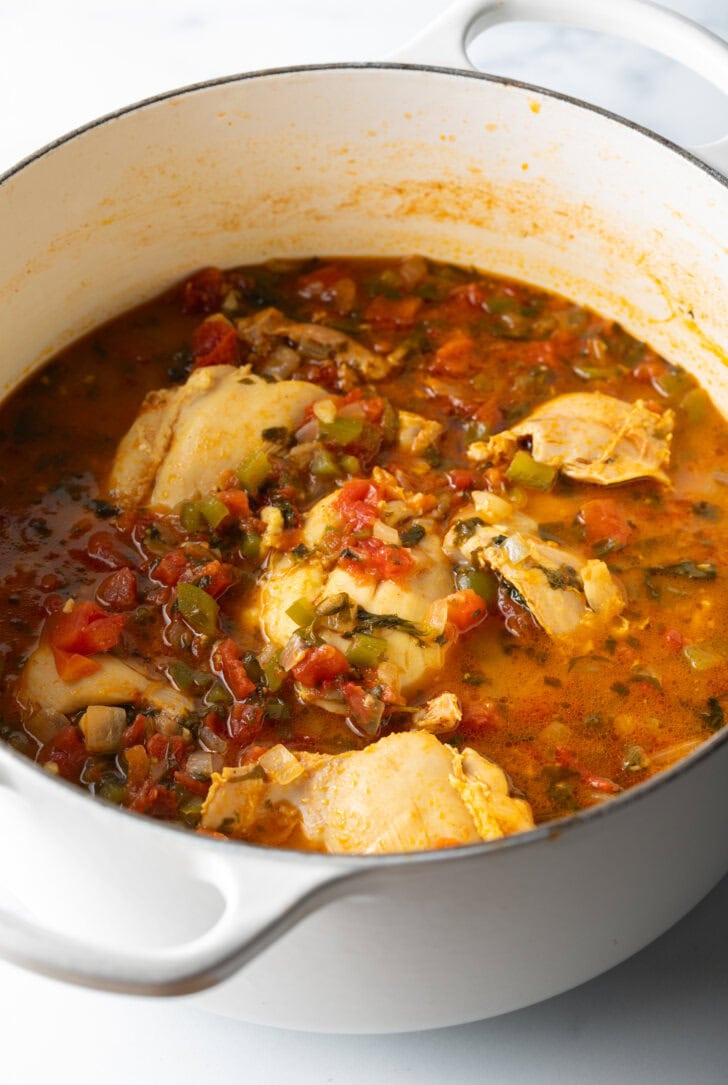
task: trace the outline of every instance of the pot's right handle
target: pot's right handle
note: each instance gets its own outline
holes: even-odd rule
[[[554,23],[611,34],[634,41],[664,54],[692,69],[728,95],[728,44],[715,34],[686,17],[646,0],[488,0],[457,0],[403,48],[388,58],[393,61],[473,69],[466,49],[484,30],[499,24],[514,21],[534,21]],[[728,136],[713,143],[687,149],[721,172],[728,175]]]

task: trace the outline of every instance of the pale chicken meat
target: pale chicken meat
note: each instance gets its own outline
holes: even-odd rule
[[[130,703],[149,707],[163,715],[166,730],[175,730],[179,724],[193,709],[192,701],[165,681],[155,678],[112,655],[100,654],[91,657],[99,664],[99,670],[73,681],[66,681],[59,676],[52,651],[48,644],[42,642],[30,655],[24,667],[18,689],[18,699],[28,713],[39,707],[67,715],[90,706],[116,706]]]
[[[333,755],[292,752],[279,745],[266,752],[256,764],[226,769],[215,775],[202,811],[202,827],[246,840],[289,845],[331,853],[396,853],[488,841],[534,827],[530,805],[523,799],[512,797],[507,778],[500,767],[468,748],[460,752],[425,732],[392,733],[362,750]]]
[[[108,483],[110,495],[122,504],[175,507],[183,501],[204,495],[218,488],[224,472],[236,469],[248,455],[266,445],[262,432],[271,427],[293,429],[300,425],[307,407],[327,393],[313,384],[296,380],[270,382],[250,373],[248,368],[220,365],[195,369],[182,387],[152,392],[147,396],[136,420],[119,445]]]
[[[262,631],[272,645],[284,648],[298,627],[288,611],[297,600],[305,599],[318,608],[331,598],[344,597],[353,609],[354,618],[344,634],[324,627],[318,631],[323,640],[346,652],[352,636],[359,632],[373,633],[387,645],[379,666],[382,679],[398,696],[409,697],[441,671],[449,645],[428,626],[433,604],[453,591],[451,568],[443,553],[441,527],[429,516],[420,514],[422,494],[405,494],[388,475],[391,500],[383,498],[372,530],[375,538],[379,535],[400,551],[399,531],[386,522],[390,510],[400,529],[404,523],[416,528],[420,538],[405,549],[409,566],[403,577],[368,575],[365,561],[361,573],[347,561],[338,490],[318,502],[305,517],[301,538],[308,553],[303,560],[289,554],[273,554],[260,586],[251,613],[257,617]]]
[[[587,559],[557,544],[541,540],[535,521],[515,508],[511,502],[494,494],[475,491],[473,495],[473,504],[458,514],[445,539],[444,548],[451,560],[471,563],[477,568],[490,567],[519,593],[535,620],[553,638],[566,638],[578,635],[586,641],[590,634],[603,633],[624,607],[624,596],[605,563],[595,559]]]
[[[401,449],[419,455],[435,443],[443,433],[443,425],[435,420],[427,419],[411,411],[399,410],[399,423],[398,442]]]
[[[238,320],[236,326],[239,337],[249,347],[251,360],[257,368],[265,368],[268,363],[279,373],[281,365],[288,376],[305,360],[317,363],[330,363],[335,365],[341,388],[349,388],[359,381],[377,381],[387,376],[397,363],[394,359],[376,354],[343,332],[318,323],[298,323],[287,318],[276,308],[270,307]]]
[[[611,485],[641,478],[653,478],[666,484],[669,480],[666,469],[669,464],[674,415],[671,409],[659,414],[645,406],[643,402],[628,403],[611,396],[596,392],[563,394],[539,406],[525,420],[487,440],[470,443],[468,457],[477,462],[499,462],[510,459],[523,442],[529,441],[531,454],[537,462],[558,468],[566,475],[576,480],[606,485]]]

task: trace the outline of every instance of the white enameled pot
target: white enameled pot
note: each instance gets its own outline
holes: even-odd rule
[[[357,255],[420,252],[527,280],[609,315],[697,376],[728,414],[728,190],[721,174],[674,146],[613,116],[542,90],[426,63],[468,66],[463,46],[478,30],[506,18],[550,19],[633,36],[684,60],[728,91],[728,46],[690,23],[639,0],[593,5],[587,0],[469,0],[452,8],[394,63],[292,69],[241,76],[169,94],[103,119],[41,151],[5,176],[0,185],[1,384],[7,391],[72,339],[204,264],[231,265],[312,253]],[[585,981],[641,948],[689,910],[728,870],[728,734],[725,730],[672,770],[598,808],[498,843],[435,853],[374,858],[306,855],[208,839],[113,808],[48,775],[8,747],[0,748],[0,880],[17,904],[0,912],[0,953],[20,965],[73,982],[110,990],[191,997],[219,1012],[257,1022],[329,1031],[392,1031],[449,1025],[519,1008]],[[721,144],[703,152],[717,166],[727,157]]]

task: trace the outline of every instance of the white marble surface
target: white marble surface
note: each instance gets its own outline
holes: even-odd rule
[[[70,989],[0,964],[0,1080],[11,1085],[38,1085],[42,1082],[176,1085],[180,1082],[370,1085],[510,1082],[516,1085],[643,1083],[716,1085],[728,1081],[728,939],[725,934],[728,899],[728,879],[677,927],[629,962],[585,986],[539,1006],[487,1022],[431,1033],[384,1037],[311,1036],[251,1026],[208,1016],[182,1001],[149,1002]],[[169,88],[236,71],[319,61],[380,59],[399,46],[444,6],[441,0],[225,0],[27,1],[22,5],[3,0],[0,11],[0,171],[56,136],[119,106]],[[728,133],[728,103],[702,80],[649,51],[619,41],[541,26],[508,26],[491,32],[474,45],[471,54],[482,68],[567,92],[618,112],[682,142],[702,142]],[[673,0],[673,7],[728,37],[727,0]]]

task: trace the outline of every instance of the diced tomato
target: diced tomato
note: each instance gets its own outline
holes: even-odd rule
[[[52,646],[55,665],[60,678],[66,682],[75,682],[100,670],[99,662],[87,656],[77,653],[70,653]]]
[[[460,468],[453,468],[447,472],[447,476],[449,484],[454,490],[459,492],[471,489],[478,485],[479,481],[477,475],[472,471]]]
[[[52,593],[44,597],[42,604],[42,607],[46,615],[49,615],[55,613],[62,608],[65,602],[64,598],[60,595],[56,593]]]
[[[335,264],[329,264],[318,268],[306,274],[299,276],[296,287],[297,293],[302,297],[308,299],[320,298],[325,301],[330,301],[335,297],[337,284],[343,279],[348,278],[346,270]]]
[[[350,671],[349,663],[343,653],[333,645],[323,644],[309,649],[303,659],[293,667],[293,674],[295,678],[306,686],[314,688],[322,684]]]
[[[394,580],[406,578],[412,571],[415,564],[410,552],[407,548],[388,545],[375,538],[369,538],[358,541],[346,539],[345,553],[340,560],[341,567],[360,580]]]
[[[131,794],[141,789],[149,773],[150,759],[144,746],[140,743],[126,749],[124,757],[126,762],[127,788]]]
[[[431,371],[444,376],[461,377],[466,375],[477,361],[477,354],[474,340],[468,335],[459,330],[437,350],[433,360],[429,367]]]
[[[409,296],[397,299],[391,299],[378,294],[365,309],[365,319],[376,324],[403,326],[411,325],[416,319],[422,304],[422,298],[415,296]]]
[[[248,676],[244,664],[240,661],[238,647],[231,638],[225,638],[215,649],[213,662],[222,673],[225,682],[236,701],[241,701],[248,697],[255,689],[255,685]]]
[[[211,730],[220,737],[227,737],[226,722],[215,710],[211,710],[204,716],[203,725]]]
[[[121,551],[120,539],[110,531],[99,530],[91,534],[86,545],[86,552],[88,556],[95,565],[111,569],[118,569],[128,564],[128,559]]]
[[[608,778],[596,775],[581,765],[574,754],[564,748],[556,748],[555,755],[557,763],[572,770],[592,789],[613,794],[619,793],[622,789],[618,784]]]
[[[176,783],[193,793],[205,797],[207,794],[211,784],[211,780],[200,780],[185,770],[177,770],[174,774],[174,779]]]
[[[209,317],[194,330],[192,337],[192,350],[195,366],[200,367],[215,365],[238,365],[240,361],[240,351],[237,333],[232,324],[221,314],[216,314]]]
[[[450,293],[450,298],[464,299],[471,306],[475,308],[482,308],[488,297],[487,289],[484,284],[474,282],[454,287]]]
[[[174,818],[177,813],[177,800],[174,791],[147,780],[137,795],[130,804],[130,809],[153,816],[161,818]]]
[[[250,516],[250,508],[247,494],[241,489],[231,489],[218,492],[215,496],[225,504],[230,514],[237,518],[245,518]]]
[[[51,753],[47,759],[57,765],[60,775],[66,779],[77,780],[86,762],[88,755],[81,733],[75,725],[69,725],[61,730],[53,739]]]
[[[176,586],[187,566],[187,559],[183,550],[175,549],[164,555],[154,568],[151,574],[153,579],[167,586]]]
[[[223,672],[225,681],[236,700],[243,700],[251,694],[255,690],[255,685],[248,676],[244,665],[241,661],[235,660],[226,664]]]
[[[355,532],[371,525],[378,516],[378,504],[381,499],[381,495],[377,486],[365,480],[354,479],[345,483],[338,492],[336,501],[341,517],[349,531]]]
[[[665,640],[669,648],[678,651],[684,647],[685,643],[685,639],[683,635],[679,630],[671,629],[665,633]]]
[[[102,581],[97,590],[96,595],[99,602],[115,609],[123,610],[135,608],[137,601],[137,586],[135,574],[129,567],[124,567],[112,573]]]
[[[653,379],[661,376],[666,372],[667,368],[666,363],[660,358],[653,356],[646,359],[638,363],[631,372],[635,379],[644,383],[651,383]]]
[[[157,761],[171,761],[178,765],[183,762],[186,752],[186,744],[181,735],[168,736],[156,731],[146,742],[146,748],[150,757]]]
[[[61,677],[73,673],[71,680],[94,672],[99,666],[92,660],[83,665],[74,657],[78,654],[82,657],[109,650],[118,644],[127,617],[122,614],[109,615],[92,601],[84,601],[77,604],[72,611],[56,613],[50,620],[50,644],[56,659],[56,666]],[[95,664],[90,670],[88,664]]]
[[[228,730],[231,738],[241,745],[246,745],[253,741],[262,731],[264,710],[261,706],[237,701],[231,708],[228,720]]]
[[[475,627],[487,617],[487,606],[483,598],[470,588],[466,588],[447,596],[448,620],[461,632],[465,632]]]
[[[372,729],[378,728],[381,717],[381,705],[377,706],[377,702],[372,697],[371,693],[359,684],[352,682],[345,682],[341,688],[352,719],[367,733]]]
[[[496,731],[503,726],[503,717],[496,703],[491,700],[481,700],[476,697],[465,694],[462,699],[463,717],[458,727],[459,731],[466,737],[482,736],[484,732]]]
[[[133,746],[144,743],[146,736],[147,717],[139,713],[130,725],[124,730],[120,744],[123,750]]]
[[[587,542],[593,544],[606,540],[610,540],[614,547],[623,547],[628,542],[632,535],[632,530],[624,513],[614,498],[599,498],[586,502],[579,511],[578,518],[583,525]]]
[[[220,269],[212,267],[202,269],[193,275],[182,287],[183,311],[187,313],[212,313],[219,309],[222,300],[223,280],[223,274]]]
[[[374,396],[367,398],[363,398],[361,388],[354,388],[339,399],[337,405],[337,415],[344,417],[360,417],[375,424],[381,421],[386,401],[380,396]]]
[[[215,598],[220,597],[233,581],[231,565],[215,560],[201,565],[188,568],[179,581],[193,582]]]

